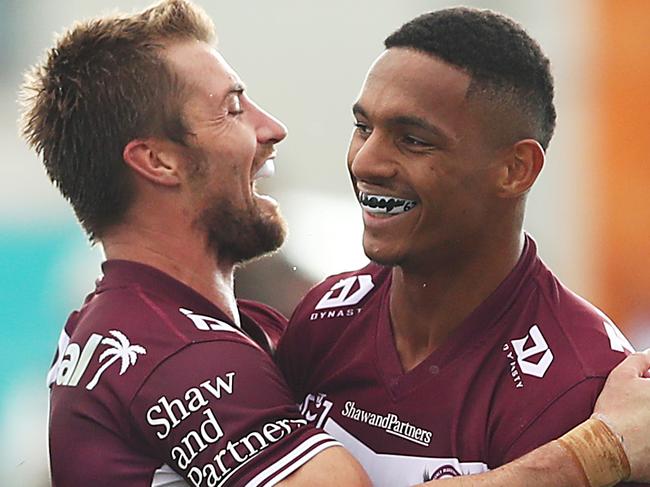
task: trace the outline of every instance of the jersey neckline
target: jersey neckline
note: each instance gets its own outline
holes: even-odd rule
[[[437,375],[452,372],[455,366],[462,366],[460,363],[464,356],[487,340],[496,327],[501,316],[508,310],[521,288],[534,273],[541,263],[537,257],[537,249],[534,240],[526,234],[524,247],[522,254],[514,268],[489,296],[474,310],[440,347],[435,350],[411,371],[404,372],[395,344],[389,308],[392,272],[387,278],[379,295],[379,316],[376,322],[375,347],[378,371],[392,398],[396,400],[409,394],[423,382],[434,379]]]
[[[235,323],[222,309],[198,292],[172,276],[152,266],[140,262],[120,259],[108,259],[101,264],[103,275],[96,283],[96,294],[121,287],[137,286],[171,301],[175,303],[183,302],[185,307],[197,308],[190,311],[207,314],[212,317],[225,322],[245,335],[269,354],[271,353],[270,339],[259,324],[242,310],[238,304],[241,326]]]

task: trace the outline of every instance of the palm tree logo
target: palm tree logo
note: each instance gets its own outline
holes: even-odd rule
[[[135,364],[139,354],[143,355],[146,354],[146,349],[139,345],[131,345],[128,339],[124,334],[117,330],[110,330],[109,333],[115,338],[104,337],[100,343],[110,346],[99,356],[99,361],[102,362],[106,359],[108,359],[97,371],[95,375],[85,388],[91,391],[97,384],[104,371],[120,358],[121,362],[119,375],[124,374],[128,367]]]

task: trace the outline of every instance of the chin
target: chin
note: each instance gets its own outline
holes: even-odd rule
[[[207,235],[207,245],[218,258],[226,260],[236,264],[243,263],[269,254],[279,249],[284,242],[287,234],[287,224],[277,209],[273,211],[263,210],[256,206],[247,210],[236,208],[228,202],[221,200],[218,204],[212,205],[203,212],[199,220]]]
[[[287,231],[287,226],[285,220],[278,214],[273,217],[264,216],[246,226],[239,229],[238,237],[236,242],[226,248],[221,247],[220,251],[222,255],[229,255],[234,262],[240,264],[272,254],[280,248],[286,239]]]
[[[365,255],[372,261],[378,264],[386,266],[396,266],[400,265],[403,259],[399,252],[392,251],[387,248],[379,244],[372,244],[368,243],[364,240],[363,246]]]

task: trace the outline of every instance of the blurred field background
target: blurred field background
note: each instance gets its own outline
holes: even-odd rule
[[[465,4],[501,11],[519,20],[538,41],[551,59],[556,82],[558,124],[543,173],[530,197],[526,228],[538,241],[541,255],[567,285],[607,311],[638,348],[650,346],[650,46],[650,2],[643,0],[484,0]],[[365,263],[360,245],[361,225],[359,211],[350,191],[345,165],[346,146],[352,126],[351,107],[368,66],[381,50],[383,38],[401,23],[422,12],[451,5],[446,1],[334,0],[327,1],[257,0],[222,2],[202,0],[202,4],[215,21],[220,39],[220,49],[246,82],[253,99],[288,124],[290,136],[279,148],[276,176],[266,186],[280,202],[292,232],[282,252],[272,259],[253,264],[242,270],[238,287],[240,294],[265,300],[287,313],[310,284],[326,275]],[[49,184],[40,163],[17,136],[17,91],[24,71],[52,44],[53,37],[74,21],[107,12],[144,7],[151,2],[120,0],[0,0],[0,328],[2,332],[0,369],[0,486],[34,487],[49,485],[46,457],[47,392],[44,380],[65,318],[92,288],[102,256],[98,248],[90,248],[71,211]]]

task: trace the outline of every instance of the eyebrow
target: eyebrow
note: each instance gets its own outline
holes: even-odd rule
[[[386,124],[390,127],[416,127],[427,131],[439,138],[451,141],[455,139],[452,136],[448,134],[440,128],[421,117],[409,115],[399,115],[390,117],[386,120]],[[353,115],[359,115],[365,118],[369,118],[366,112],[359,102],[355,102],[352,108]]]
[[[226,96],[232,93],[235,93],[240,94],[244,92],[246,88],[244,84],[240,82],[235,82],[231,87],[227,93]]]
[[[244,92],[246,88],[244,84],[240,82],[234,82],[230,87],[223,97],[221,103],[224,103],[230,96],[234,94],[236,95],[240,95]]]
[[[229,96],[233,94],[241,95],[245,90],[246,88],[244,84],[240,82],[234,82],[230,87],[223,95],[220,99],[213,98],[212,94],[209,95],[211,99],[211,103],[216,104],[213,106],[219,106],[225,103]]]

